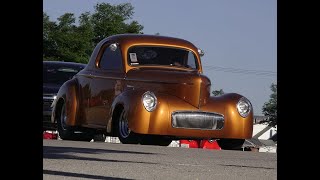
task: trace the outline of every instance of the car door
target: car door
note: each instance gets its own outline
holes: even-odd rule
[[[91,95],[91,90],[90,85],[92,78],[91,73],[92,75],[92,70],[88,68],[87,68],[83,70],[76,75],[78,81],[79,89],[79,107],[82,107],[78,109],[82,112],[79,112],[80,115],[77,120],[84,124],[87,124],[89,119],[90,119],[89,108],[90,99]]]
[[[98,55],[95,68],[92,74],[92,79],[90,84],[91,90],[91,94],[89,106],[89,124],[92,126],[97,126],[106,127],[107,123],[110,118],[110,110],[112,103],[114,99],[121,91],[123,82],[125,75],[123,68],[121,51],[119,45],[115,44],[107,43],[102,46],[100,55]]]

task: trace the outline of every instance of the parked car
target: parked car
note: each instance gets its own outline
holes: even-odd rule
[[[56,128],[56,123],[51,123],[52,103],[56,96],[61,85],[66,81],[70,79],[81,70],[86,66],[86,64],[76,63],[71,62],[53,61],[43,61],[43,130],[55,130]]]
[[[99,42],[93,52],[87,66],[72,78],[62,85],[53,104],[52,122],[57,122],[59,135],[62,139],[75,140],[91,140],[95,131],[103,131],[106,135],[118,137],[122,143],[127,144],[169,145],[172,140],[185,139],[216,139],[222,149],[240,148],[246,138],[252,138],[253,122],[253,115],[252,106],[249,100],[243,96],[236,93],[230,93],[215,97],[210,96],[211,81],[204,75],[201,63],[201,51],[189,41],[177,38],[152,35],[123,34],[108,37]]]

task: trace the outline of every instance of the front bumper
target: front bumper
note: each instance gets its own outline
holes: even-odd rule
[[[43,97],[43,129],[46,130],[55,130],[57,126],[56,127],[56,123],[52,123],[51,120],[52,108],[51,106],[54,99],[55,94],[44,94]]]

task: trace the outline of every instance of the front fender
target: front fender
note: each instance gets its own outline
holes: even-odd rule
[[[73,78],[73,79],[66,81],[60,88],[58,92],[57,96],[52,105],[53,106],[51,120],[52,122],[56,122],[56,117],[57,111],[59,111],[63,102],[67,103],[66,104],[66,111],[67,119],[66,124],[69,126],[73,126],[78,125],[80,120],[81,119],[77,118],[82,116],[78,116],[79,107],[78,92],[78,82],[76,78]]]
[[[167,95],[160,93],[154,92],[157,98],[157,106],[155,110],[149,113],[144,107],[142,101],[142,95],[148,90],[135,89],[137,90],[129,90],[124,92],[116,97],[112,105],[112,113],[114,113],[116,108],[120,105],[125,109],[126,115],[128,119],[129,127],[133,132],[144,134],[151,132],[165,133],[167,129],[168,124],[161,122],[161,118],[168,119],[169,117],[169,110],[166,99],[167,99]],[[111,124],[113,123],[108,123],[107,132],[111,132]],[[110,120],[114,122],[114,119]]]
[[[108,120],[107,127],[107,132],[109,133],[113,132],[112,131],[113,122],[116,121],[116,118],[120,118],[115,116],[117,112],[116,112],[118,107],[123,108],[127,113],[131,108],[129,107],[134,107],[134,102],[137,101],[135,96],[134,93],[138,91],[130,90],[129,91],[125,91],[118,95],[113,101],[111,106],[110,117],[109,115],[110,119]],[[119,113],[118,115],[120,115]]]
[[[223,134],[229,135],[228,136],[228,138],[236,138],[240,137],[245,138],[250,138],[252,137],[253,125],[253,109],[246,118],[243,118],[239,113],[236,107],[236,105],[238,102],[243,96],[239,94],[235,93],[228,93],[223,95],[215,97],[210,97],[208,102],[205,106],[201,107],[201,110],[206,111],[213,112],[217,112],[224,115],[225,122],[223,130]]]

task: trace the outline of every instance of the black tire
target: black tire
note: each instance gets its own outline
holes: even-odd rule
[[[228,150],[237,150],[241,149],[243,144],[245,141],[245,139],[220,139],[218,140],[217,141],[217,142],[221,148],[221,149]]]
[[[154,135],[141,135],[141,137],[140,144],[145,145],[151,145],[166,146],[170,145],[172,141],[173,140],[162,136]]]
[[[66,111],[66,106],[64,101],[60,107],[60,110],[58,110],[56,118],[57,118],[57,125],[58,133],[59,137],[63,140],[84,141],[90,141],[92,140],[94,135],[93,133],[89,131],[87,132],[83,132],[75,133],[74,129],[73,128],[66,125],[66,118],[67,120]]]
[[[139,143],[139,139],[138,135],[134,133],[134,132],[130,130],[128,124],[128,120],[126,116],[126,113],[124,109],[122,109],[122,111],[117,119],[116,124],[115,122],[115,127],[117,135],[121,143],[126,144],[137,144]]]
[[[106,135],[102,134],[98,134],[94,135],[94,139],[93,137],[94,142],[105,142],[106,138]]]

